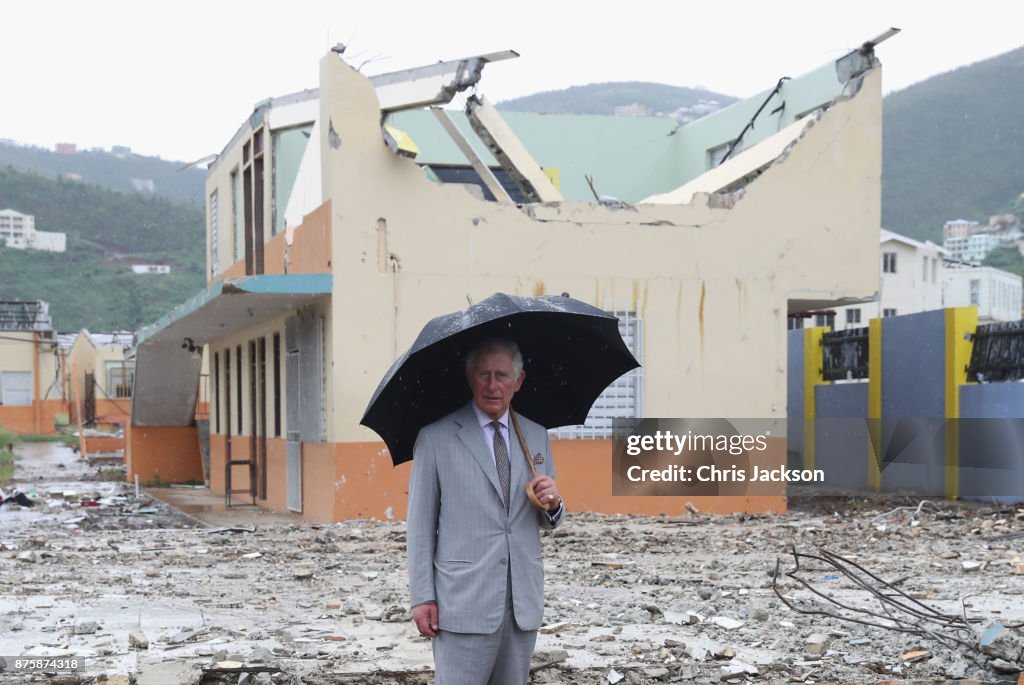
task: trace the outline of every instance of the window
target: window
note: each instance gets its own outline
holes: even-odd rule
[[[883,258],[883,273],[896,273],[896,260],[897,254],[894,252],[884,252],[882,256]]]
[[[826,326],[834,327],[835,317],[835,313],[822,313],[815,315],[815,326],[819,327]]]
[[[922,281],[925,282],[928,280],[928,257],[924,256],[922,258]]]
[[[931,282],[936,284],[937,280],[937,272],[938,258],[933,258],[931,261]]]
[[[5,371],[0,374],[0,404],[7,405],[30,405],[32,401],[32,372],[10,371]]]
[[[850,308],[846,310],[846,324],[857,324],[861,322],[861,312],[860,308]]]
[[[970,305],[979,305],[980,301],[980,279],[971,279],[969,284],[970,294]]]
[[[134,362],[120,361],[111,361],[107,362],[106,375],[106,387],[108,397],[124,398],[128,398],[132,396],[132,391],[134,372]]]
[[[612,437],[613,418],[632,418],[642,416],[642,366],[629,372],[617,379],[603,391],[594,403],[583,425],[562,427],[551,431],[552,438],[585,438],[596,439]],[[622,311],[609,312],[619,319],[619,331],[627,347],[639,363],[643,363],[642,323],[634,312]]]
[[[231,181],[232,203],[232,220],[234,232],[234,238],[232,246],[232,260],[235,264],[241,259],[243,242],[243,224],[241,211],[242,205],[242,191],[241,184],[239,180],[239,172],[237,168],[230,175]]]
[[[787,329],[790,330],[799,330],[803,329],[803,318],[799,316],[788,316]]]
[[[210,270],[211,278],[216,276],[219,271],[219,213],[218,193],[215,189],[210,196]]]
[[[710,169],[717,167],[725,160],[725,156],[735,141],[729,141],[707,150],[707,168]],[[728,157],[731,158],[739,153],[743,148],[743,144],[737,144],[736,147]]]
[[[285,229],[285,212],[297,179],[301,162],[309,142],[313,124],[307,124],[298,127],[274,131],[271,136],[273,154],[271,176],[272,191],[271,204],[272,219],[271,224],[271,234],[276,235]]]
[[[893,317],[897,315],[897,310],[894,308],[883,308],[883,317]]]

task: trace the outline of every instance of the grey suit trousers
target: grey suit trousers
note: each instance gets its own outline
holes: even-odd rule
[[[437,676],[434,685],[525,685],[529,677],[529,667],[537,636],[537,630],[524,631],[517,626],[512,607],[511,578],[509,574],[506,607],[501,627],[493,634],[470,634],[441,631],[432,644]]]

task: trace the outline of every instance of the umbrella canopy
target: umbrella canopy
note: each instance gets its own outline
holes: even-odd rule
[[[548,428],[583,423],[594,401],[613,380],[639,365],[620,337],[617,318],[591,305],[564,296],[522,297],[498,293],[461,311],[437,317],[428,322],[410,348],[391,367],[375,391],[360,422],[382,436],[396,465],[412,458],[413,447],[420,428],[452,412],[469,401],[472,395],[465,375],[465,356],[477,343],[489,338],[507,338],[517,343],[522,353],[526,380],[511,402],[515,411]]]

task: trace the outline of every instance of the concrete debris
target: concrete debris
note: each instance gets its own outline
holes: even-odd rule
[[[813,633],[805,640],[805,648],[804,652],[807,657],[815,658],[819,658],[825,654],[829,647],[830,641],[829,636],[819,633]]]
[[[727,681],[738,677],[751,676],[755,676],[759,675],[759,670],[755,666],[735,660],[733,660],[721,668],[720,680]]]
[[[983,654],[1009,662],[1019,662],[1024,661],[1024,641],[1019,631],[1008,627],[999,622],[992,622],[985,626],[978,638],[978,644]]]
[[[603,516],[572,512],[563,528],[543,535],[546,591],[545,624],[538,637],[531,682],[563,685],[748,682],[865,682],[883,680],[1005,680],[1024,660],[1020,623],[1024,622],[1024,594],[1019,583],[1024,522],[1015,509],[959,501],[926,508],[891,497],[877,500],[791,498],[789,514],[778,516],[717,516],[682,510],[676,516]],[[130,673],[140,685],[214,683],[348,683],[421,685],[432,680],[430,641],[417,637],[409,614],[403,521],[314,524],[245,507],[202,512],[207,529],[144,492],[137,500],[125,485],[79,478],[70,460],[57,477],[22,479],[41,494],[35,507],[0,507],[0,598],[0,654],[67,652],[89,656],[87,678]],[[805,604],[815,599],[811,590],[785,574],[791,549],[828,549],[855,561],[912,597],[985,628],[956,648],[931,639],[791,610],[772,590],[776,557],[785,561],[777,580],[785,596]],[[840,572],[810,567],[808,581],[850,606],[878,609],[877,599]],[[965,574],[965,559],[979,565]],[[999,539],[983,531],[1020,537]],[[92,621],[95,631],[77,632]],[[885,617],[864,616],[882,625]]]

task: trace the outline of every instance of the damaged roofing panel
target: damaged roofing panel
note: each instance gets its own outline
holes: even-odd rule
[[[48,312],[48,303],[43,301],[0,301],[0,331],[21,331],[49,333],[53,333],[53,324]]]
[[[479,82],[484,66],[491,62],[516,58],[520,55],[512,49],[454,60],[374,76],[369,79],[376,89],[382,113],[449,103],[455,94],[474,86]]]

